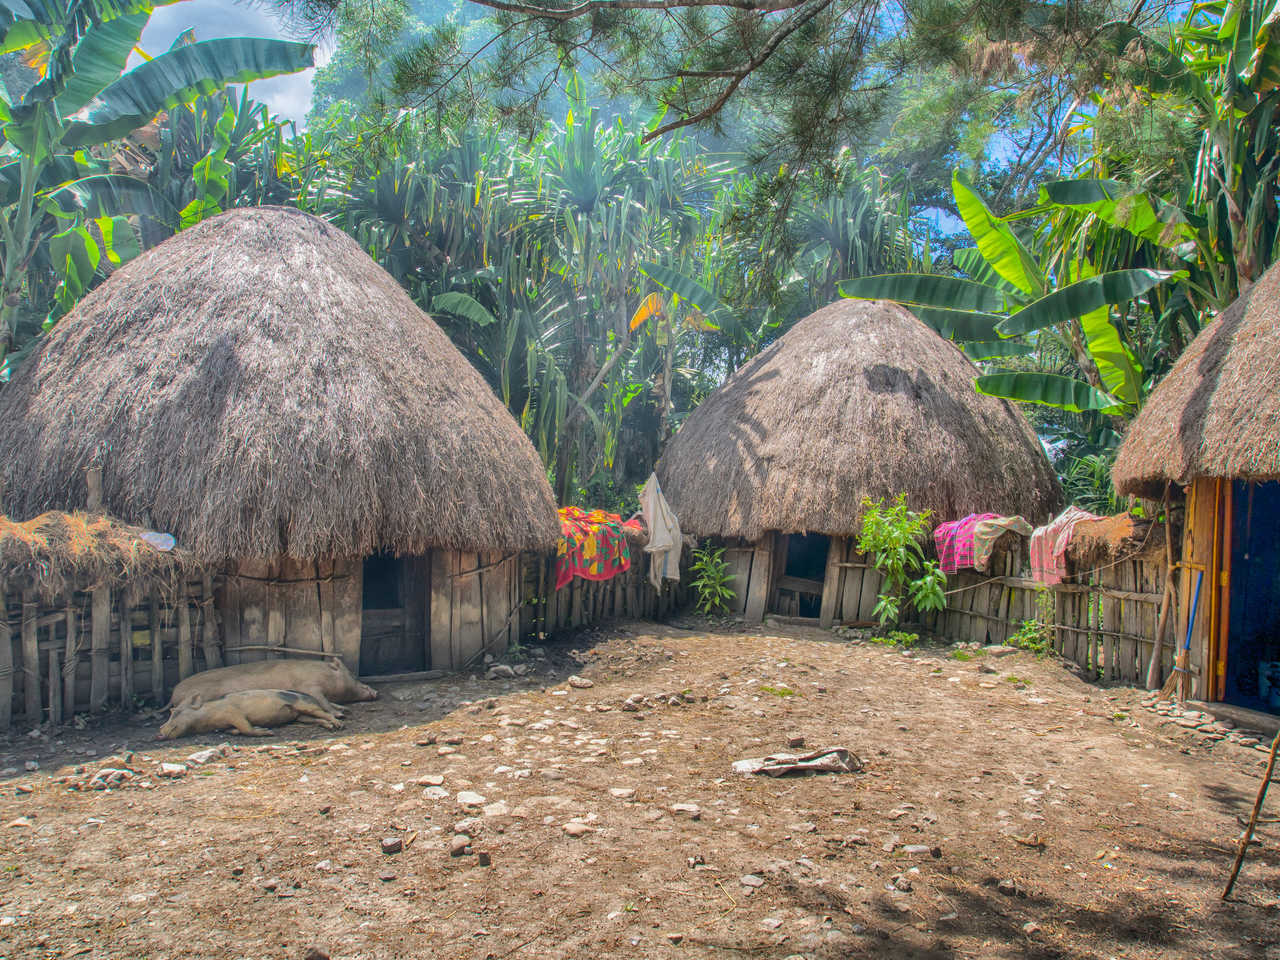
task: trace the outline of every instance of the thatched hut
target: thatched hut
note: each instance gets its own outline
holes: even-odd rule
[[[253,208],[222,214],[179,234],[124,266],[80,303],[42,342],[0,396],[0,469],[8,512],[19,520],[50,509],[99,508],[119,519],[172,534],[182,549],[219,572],[216,606],[227,660],[310,651],[338,656],[365,676],[460,668],[487,650],[501,650],[518,626],[518,552],[554,548],[559,529],[552,495],[536,451],[490,388],[443,333],[349,235],[292,208]],[[87,478],[97,474],[101,490],[91,495]]]
[[[890,498],[904,492],[912,509],[929,509],[940,522],[987,510],[1043,521],[1061,502],[1060,488],[1042,447],[1026,420],[1010,403],[975,393],[976,367],[957,349],[899,305],[843,299],[812,314],[738,371],[691,413],[657,465],[660,482],[686,533],[723,540],[734,569],[738,611],[754,622],[767,611],[819,617],[821,623],[870,620],[880,583],[853,548],[864,498]]]
[[[1175,504],[1185,496],[1186,509],[1179,580],[1179,645],[1184,642],[1198,578],[1202,580],[1197,614],[1192,625],[1191,657],[1198,697],[1280,713],[1280,505],[1280,267],[1274,267],[1195,338],[1154,392],[1127,432],[1112,471],[1117,491],[1160,501],[1168,488]]]

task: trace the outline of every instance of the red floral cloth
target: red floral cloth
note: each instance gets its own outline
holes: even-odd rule
[[[1000,515],[993,513],[969,515],[960,520],[940,524],[934,531],[934,537],[940,562],[940,568],[943,573],[949,575],[954,574],[961,568],[974,568],[974,527],[983,520],[996,518]]]
[[[600,510],[586,511],[578,507],[570,506],[559,509],[562,533],[557,551],[556,574],[556,590],[562,588],[576,576],[589,580],[604,581],[628,570],[630,566],[630,553],[620,516]],[[638,525],[634,520],[627,523]]]

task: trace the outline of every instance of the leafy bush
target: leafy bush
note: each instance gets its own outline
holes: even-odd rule
[[[869,557],[874,568],[882,574],[884,581],[874,612],[882,627],[900,624],[904,598],[919,611],[941,610],[945,605],[945,577],[936,562],[924,560],[923,544],[930,528],[931,511],[912,511],[906,506],[906,494],[899,494],[888,507],[882,500],[873,501],[864,497],[860,532],[857,549]]]
[[[1018,631],[1008,639],[1007,645],[1030,651],[1041,657],[1045,655],[1052,649],[1053,639],[1054,599],[1052,591],[1045,589],[1038,591],[1036,596],[1037,618],[1023,621]]]
[[[735,598],[735,594],[729,584],[732,578],[729,564],[724,558],[724,548],[714,548],[708,545],[694,551],[694,561],[690,569],[696,576],[691,584],[699,596],[695,607],[704,614],[711,614],[719,612],[727,613],[729,609],[728,603]]]
[[[919,641],[919,636],[914,633],[896,630],[889,632],[886,636],[870,638],[870,642],[881,645],[906,649],[912,649]]]

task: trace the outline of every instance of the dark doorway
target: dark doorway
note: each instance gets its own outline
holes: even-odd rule
[[[1224,701],[1240,706],[1280,714],[1280,483],[1251,484],[1236,482],[1233,486],[1233,512],[1231,534],[1229,617],[1225,670]]]
[[[429,565],[425,557],[397,557],[383,552],[365,558],[363,568],[360,674],[364,677],[423,671],[429,667],[429,580]]]
[[[788,615],[817,619],[820,615],[823,589],[831,538],[820,534],[794,534],[778,538],[779,550],[783,552],[782,563],[782,574],[778,579],[773,612]]]

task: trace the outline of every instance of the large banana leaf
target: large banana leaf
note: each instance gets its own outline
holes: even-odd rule
[[[1128,404],[1136,404],[1140,401],[1143,377],[1141,367],[1111,319],[1111,305],[1104,305],[1079,317],[1078,322],[1085,338],[1089,354],[1107,391]],[[1074,283],[1097,275],[1096,268],[1087,260],[1076,265],[1068,264],[1069,277]]]
[[[1004,317],[995,314],[918,306],[912,306],[911,310],[920,320],[944,337],[961,341],[972,341],[993,340],[999,337],[997,326]]]
[[[488,326],[496,322],[495,317],[480,303],[469,295],[459,292],[447,292],[436,296],[432,300],[431,307],[433,311],[448,313],[461,317],[480,327]]]
[[[1018,239],[1009,225],[995,216],[982,199],[973,189],[964,173],[958,169],[953,172],[952,187],[958,210],[984,259],[1004,279],[1026,294],[1038,297],[1045,289],[1045,280],[1033,256]]]
[[[61,0],[0,0],[0,54],[21,50],[63,34],[68,24],[68,4]],[[181,0],[76,0],[80,22],[103,24],[116,18],[151,12],[156,7],[172,4]]]
[[[719,298],[700,283],[668,267],[655,263],[642,263],[639,268],[642,273],[661,286],[694,306],[715,325],[722,329],[733,325],[733,313]]]
[[[987,360],[1017,356],[1024,356],[1030,354],[1033,349],[1032,345],[1019,340],[996,340],[994,341],[981,341],[965,342],[958,344],[966,356],[973,360]]]
[[[72,117],[62,141],[72,147],[95,145],[123,136],[149,121],[160,111],[213,92],[230,83],[246,82],[305,69],[314,65],[314,45],[256,38],[224,38],[177,47],[140,65],[103,90]]]
[[[974,384],[979,393],[1001,398],[1050,406],[1070,412],[1098,411],[1105,413],[1120,413],[1125,409],[1122,403],[1082,381],[1059,375],[1033,372],[1012,372],[1004,371],[978,377]]]
[[[144,181],[121,174],[99,174],[72,181],[51,192],[49,196],[63,210],[70,214],[81,210],[89,218],[125,215],[136,215],[151,218],[172,227],[178,224],[177,212],[161,193]]]
[[[885,274],[842,281],[838,286],[842,296],[850,298],[891,300],[908,305],[987,313],[999,312],[1006,307],[1005,298],[1001,291],[988,285],[953,277],[928,274]]]
[[[1006,336],[1014,336],[1027,333],[1080,317],[1107,305],[1124,303],[1137,297],[1178,273],[1146,269],[1128,269],[1105,273],[1067,285],[1028,305],[1002,321],[999,327],[1000,333]]]
[[[60,116],[66,117],[81,109],[96,95],[119,78],[150,17],[150,10],[118,17],[92,26],[77,43],[72,53],[71,70],[66,76],[62,90],[54,99]]]
[[[1254,90],[1259,94],[1263,94],[1280,86],[1280,39],[1276,29],[1280,22],[1280,5],[1275,5],[1258,28],[1254,41],[1254,47],[1247,70],[1247,74]]]
[[[1195,238],[1197,232],[1183,211],[1152,195],[1116,181],[1106,180],[1081,179],[1049,182],[1041,187],[1039,201],[1088,210],[1109,225],[1122,229],[1138,237],[1168,248]]]

